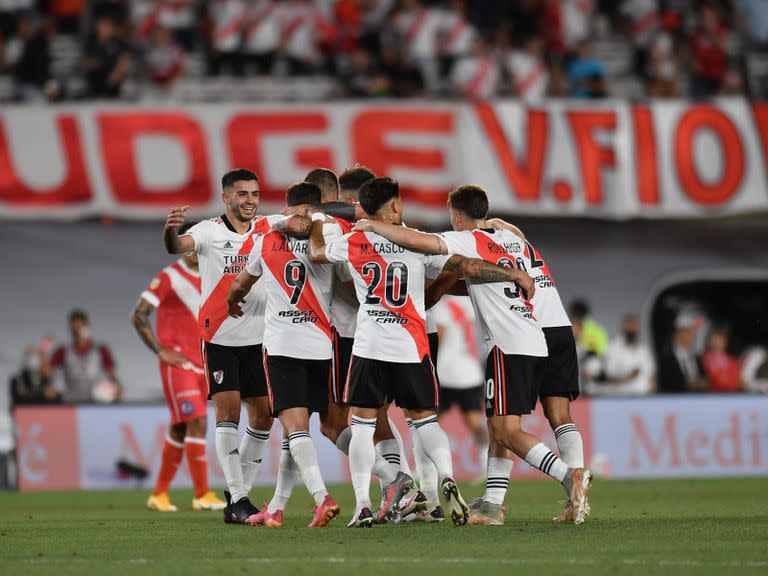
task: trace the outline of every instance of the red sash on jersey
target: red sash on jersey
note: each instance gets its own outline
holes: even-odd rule
[[[257,31],[258,29],[274,10],[277,6],[275,3],[271,3],[264,8],[252,18],[252,21],[248,28],[247,33],[249,36]]]
[[[201,307],[198,317],[198,329],[203,340],[210,341],[228,316],[227,299],[230,290],[234,282],[235,275],[224,275],[220,280]],[[266,233],[269,228],[268,218],[263,218],[255,223],[247,238],[238,252],[238,256],[249,254],[254,244],[254,235],[258,233]],[[208,324],[206,331],[206,320]]]
[[[155,29],[157,25],[160,13],[162,12],[163,8],[162,6],[155,6],[143,20],[140,26],[139,33],[140,38],[145,39],[149,37]]]
[[[242,14],[238,17],[234,18],[224,27],[217,31],[216,36],[216,42],[219,43],[228,39],[242,28],[245,21],[245,15]]]
[[[429,355],[429,347],[426,329],[425,321],[418,313],[409,294],[405,304],[399,308],[390,307],[386,302],[385,293],[385,282],[380,282],[373,293],[380,299],[380,304],[391,312],[402,314],[408,321],[403,327],[413,339],[416,346],[419,359],[423,359],[425,355]],[[355,232],[348,239],[348,253],[349,261],[358,273],[363,276],[362,269],[364,264],[369,261],[374,261],[380,265],[383,272],[387,267],[388,263],[377,252],[366,236],[364,232]],[[362,257],[362,246],[366,246],[366,254],[373,256]]]
[[[274,277],[285,292],[290,297],[294,289],[285,282],[285,268],[288,263],[298,259],[291,250],[279,250],[279,244],[286,241],[285,236],[279,232],[271,232],[264,237],[261,256],[264,263],[268,266]],[[315,324],[332,342],[332,331],[330,322],[323,309],[307,277],[300,295],[299,300],[295,306],[297,310],[312,310],[319,320]]]
[[[425,23],[427,16],[427,10],[421,9],[411,24],[406,32],[405,36],[408,43],[411,44],[421,31]]]
[[[468,27],[466,23],[463,19],[459,18],[455,24],[451,28],[448,33],[446,37],[441,48],[444,52],[451,48],[454,43],[460,38],[462,34]]]
[[[461,305],[454,301],[450,300],[444,300],[455,322],[462,330],[464,334],[470,354],[474,359],[478,359],[479,355],[477,350],[474,331],[474,323],[470,321]]]
[[[342,230],[343,235],[347,234],[351,232],[354,226],[352,223],[345,219],[338,217],[334,217],[336,223],[338,223]]]
[[[482,88],[483,84],[491,70],[493,64],[491,58],[484,58],[480,63],[479,69],[469,83],[465,93],[473,97],[478,97],[478,94]]]
[[[509,255],[505,249],[481,231],[475,230],[472,233],[476,241],[476,249],[481,259],[498,265],[499,259],[506,258],[514,262],[513,258],[508,258]],[[520,290],[520,298],[533,314],[533,306],[529,300],[524,297],[524,293]],[[497,250],[492,250],[489,246],[495,246]]]
[[[641,19],[634,23],[633,28],[633,33],[636,38],[640,36],[656,23],[657,17],[656,13],[654,11],[650,11],[645,15]]]
[[[303,14],[299,16],[292,19],[289,23],[283,35],[283,39],[286,44],[290,39],[296,32],[300,28],[304,21],[304,16]]]
[[[540,63],[536,63],[532,69],[516,86],[517,95],[520,96],[524,95],[542,76],[545,72],[545,68]]]

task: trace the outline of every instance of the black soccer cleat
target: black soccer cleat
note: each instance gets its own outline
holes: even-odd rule
[[[374,516],[369,508],[365,507],[360,510],[352,519],[347,525],[347,527],[354,528],[369,528],[373,527],[374,523]]]
[[[225,490],[224,493],[226,501],[226,505],[223,511],[223,518],[225,524],[230,524],[235,523],[232,518],[231,503],[231,496],[230,492]]]
[[[230,504],[230,512],[231,522],[235,524],[248,524],[248,519],[261,511],[251,503],[248,497],[243,497],[235,503]]]

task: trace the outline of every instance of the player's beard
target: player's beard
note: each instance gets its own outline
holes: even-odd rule
[[[231,209],[234,215],[239,221],[244,222],[250,222],[255,216],[259,206],[253,206],[253,210],[250,212],[250,216],[243,212],[241,205],[230,205]]]

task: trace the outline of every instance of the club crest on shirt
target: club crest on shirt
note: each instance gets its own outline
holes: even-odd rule
[[[221,384],[223,382],[224,376],[224,370],[220,370],[218,371],[213,372],[213,376],[214,380],[217,384]]]

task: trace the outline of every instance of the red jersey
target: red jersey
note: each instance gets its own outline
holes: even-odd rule
[[[180,260],[159,272],[140,297],[157,308],[156,331],[158,342],[161,347],[181,351],[195,367],[202,368],[200,352],[200,339],[197,324],[197,319],[201,298],[201,282],[199,272],[193,270]]]

